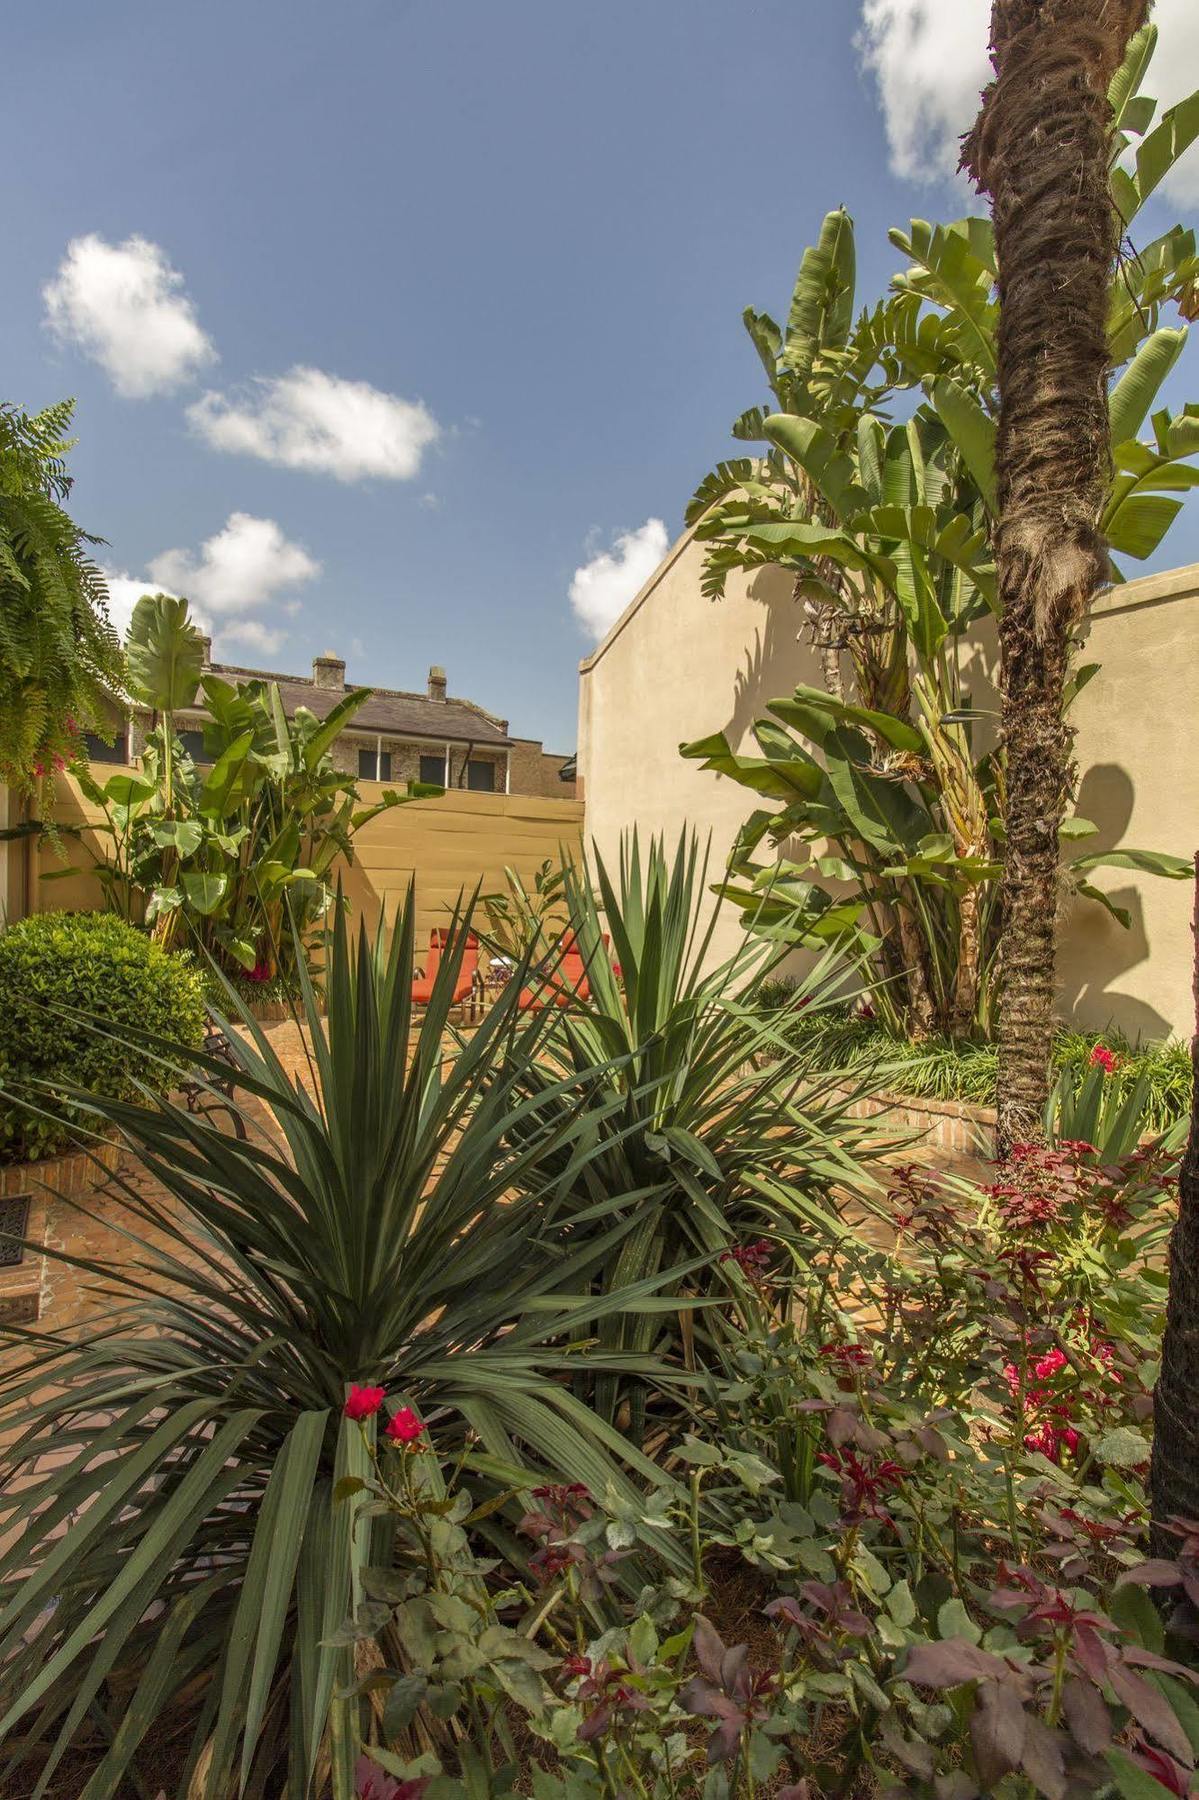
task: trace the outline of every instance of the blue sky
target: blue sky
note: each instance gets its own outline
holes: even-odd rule
[[[447,665],[450,685],[560,750],[574,746],[577,662],[592,641],[570,604],[571,586],[599,620],[631,594],[702,473],[729,450],[728,421],[760,395],[741,307],[784,308],[800,253],[827,209],[843,201],[857,219],[861,298],[877,296],[895,265],[887,225],[964,211],[962,192],[936,173],[977,89],[985,0],[865,0],[867,37],[858,0],[342,0],[210,0],[202,7],[68,0],[7,24],[5,274],[0,320],[5,396],[32,408],[77,395],[76,517],[106,539],[117,614],[145,584],[190,593],[230,659],[300,670],[325,647],[347,656],[350,678],[418,688],[431,661]],[[1199,35],[1186,0],[1162,0],[1171,81],[1199,80]],[[1158,565],[1199,560],[1199,513],[1177,524]],[[1199,182],[1188,172],[1159,215],[1194,222]],[[1198,340],[1172,397],[1199,393]]]

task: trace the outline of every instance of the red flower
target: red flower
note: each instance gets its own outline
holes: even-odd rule
[[[352,1385],[344,1405],[344,1415],[351,1420],[362,1420],[378,1412],[385,1398],[385,1389],[381,1386],[368,1386]]]
[[[1080,1439],[1077,1429],[1069,1425],[1062,1426],[1046,1421],[1036,1431],[1025,1434],[1024,1447],[1032,1452],[1041,1452],[1049,1461],[1060,1462],[1061,1449],[1063,1445],[1074,1455],[1077,1451]]]
[[[1118,1060],[1114,1052],[1104,1045],[1098,1044],[1092,1048],[1089,1059],[1091,1066],[1101,1068],[1107,1076],[1114,1073],[1118,1065]]]
[[[386,1437],[407,1447],[415,1443],[427,1429],[410,1407],[402,1407],[390,1419],[383,1433]]]

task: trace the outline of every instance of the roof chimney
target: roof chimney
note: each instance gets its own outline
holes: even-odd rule
[[[212,636],[207,634],[200,634],[200,641],[202,656],[202,668],[209,669],[212,665]]]
[[[430,701],[445,703],[447,696],[447,681],[445,668],[435,665],[429,668],[427,690]]]
[[[313,685],[318,688],[339,691],[345,689],[345,661],[329,651],[313,659]]]

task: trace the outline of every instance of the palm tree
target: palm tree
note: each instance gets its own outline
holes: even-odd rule
[[[1002,992],[999,1028],[999,1150],[1038,1132],[1048,1089],[1053,1015],[1060,827],[1070,791],[1072,735],[1063,715],[1071,635],[1109,570],[1100,522],[1108,495],[1111,441],[1107,401],[1109,279],[1120,236],[1107,173],[1113,120],[1108,91],[1133,34],[1146,22],[1149,0],[992,0],[991,55],[995,74],[963,151],[963,166],[992,201],[999,291],[996,567],[1001,614],[1003,730],[1008,762]]]

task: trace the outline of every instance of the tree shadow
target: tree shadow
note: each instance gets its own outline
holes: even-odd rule
[[[790,694],[797,684],[812,680],[816,671],[813,651],[802,639],[804,614],[782,585],[782,571],[764,568],[753,575],[745,590],[748,599],[762,610],[762,622],[754,630],[734,676],[730,710],[722,729],[733,751],[739,750],[757,719],[765,717],[768,701]]]
[[[1125,976],[1149,959],[1150,947],[1141,892],[1130,880],[1126,885],[1105,889],[1113,903],[1131,915],[1127,930],[1096,902],[1081,896],[1068,901],[1059,958],[1059,995],[1065,1016],[1085,1020],[1097,1030],[1116,1024],[1129,1039],[1160,1039],[1170,1034],[1170,1022],[1150,1004],[1119,986]],[[1124,841],[1133,811],[1136,790],[1126,770],[1116,763],[1102,763],[1088,768],[1079,787],[1076,812],[1097,827],[1095,835],[1077,843],[1078,854],[1115,849]]]

